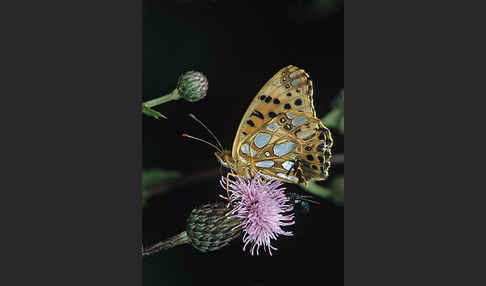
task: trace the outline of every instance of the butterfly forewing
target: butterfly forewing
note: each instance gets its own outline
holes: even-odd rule
[[[233,158],[236,158],[236,151],[239,145],[251,134],[256,130],[259,130],[262,126],[280,113],[287,111],[299,111],[307,113],[315,117],[315,111],[313,105],[312,96],[313,92],[312,87],[312,82],[305,71],[294,66],[289,65],[279,71],[264,85],[251,102],[239,125],[233,145],[232,152]]]

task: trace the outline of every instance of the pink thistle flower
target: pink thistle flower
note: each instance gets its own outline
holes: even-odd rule
[[[284,231],[281,226],[294,225],[294,213],[285,214],[293,210],[293,205],[291,205],[284,193],[285,188],[281,187],[284,184],[278,180],[266,180],[258,175],[251,179],[246,179],[236,178],[236,180],[229,180],[229,188],[230,196],[228,200],[233,209],[229,214],[243,220],[237,227],[241,227],[244,233],[243,238],[244,245],[243,252],[249,244],[252,245],[250,252],[253,256],[256,248],[256,255],[259,255],[259,248],[268,249],[269,254],[272,255],[271,250],[278,250],[271,245],[271,239],[276,239],[278,235],[293,236],[292,232]],[[226,191],[226,178],[223,177],[220,182]]]

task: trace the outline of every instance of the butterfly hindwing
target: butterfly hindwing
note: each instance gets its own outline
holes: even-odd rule
[[[306,183],[312,179],[323,180],[327,177],[331,156],[330,149],[332,145],[332,140],[328,129],[323,126],[320,120],[310,117],[304,112],[287,112],[281,113],[258,129],[250,134],[237,151],[237,157],[239,161],[248,164],[253,173],[258,172],[265,176],[276,178],[280,180],[292,183]]]
[[[329,129],[323,125],[319,120],[312,126],[312,135],[304,137],[308,140],[302,140],[302,152],[298,157],[299,163],[302,167],[302,176],[304,177],[304,181],[308,181],[312,179],[317,180],[323,180],[327,179],[331,161],[332,154],[331,153],[331,149],[333,142]],[[306,134],[311,133],[304,129],[301,133]]]

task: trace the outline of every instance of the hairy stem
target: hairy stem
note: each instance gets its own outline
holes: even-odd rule
[[[177,88],[170,93],[166,95],[148,101],[142,104],[149,108],[162,104],[166,102],[174,100],[178,100],[180,97],[178,90],[177,89]]]
[[[146,256],[154,254],[163,250],[172,248],[176,246],[184,244],[189,243],[189,239],[187,235],[186,231],[185,231],[181,233],[164,240],[153,245],[147,248],[144,248],[142,252],[142,256]]]

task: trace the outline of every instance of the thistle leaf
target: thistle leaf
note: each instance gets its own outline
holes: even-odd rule
[[[142,113],[149,116],[153,117],[157,119],[162,118],[167,119],[167,117],[157,111],[154,110],[142,104]]]

